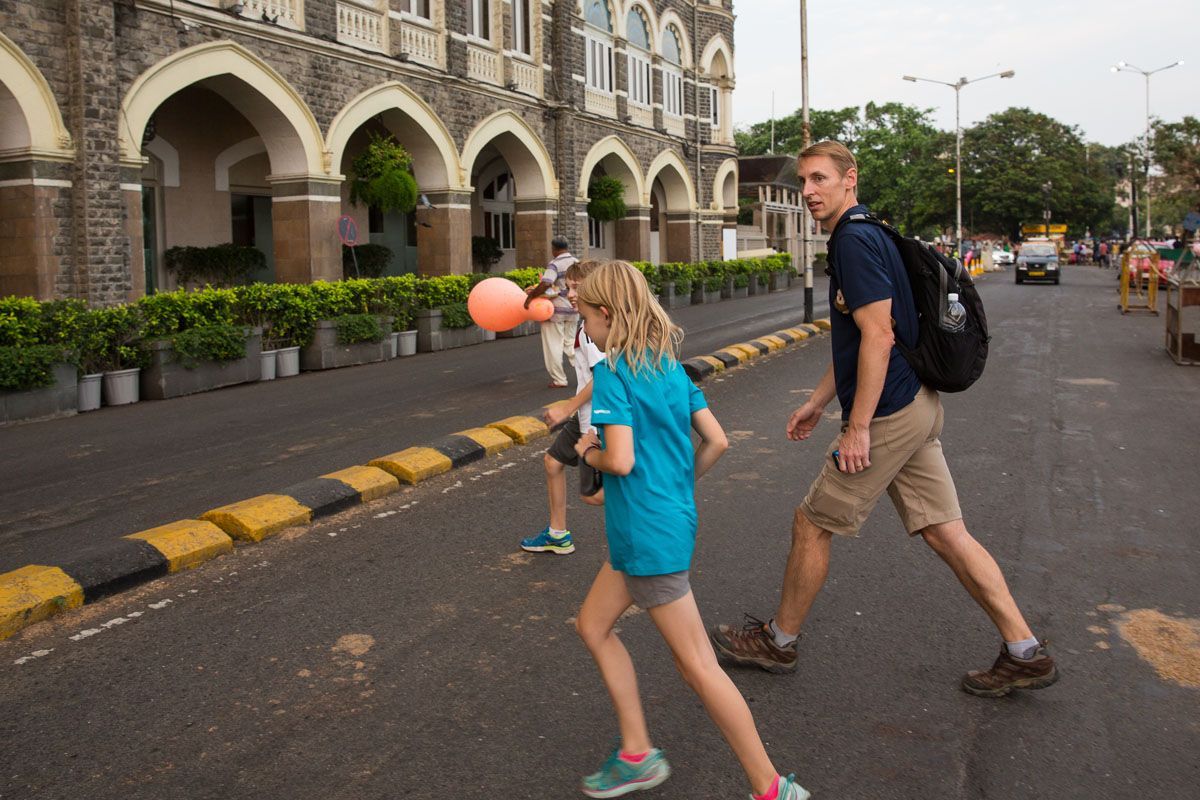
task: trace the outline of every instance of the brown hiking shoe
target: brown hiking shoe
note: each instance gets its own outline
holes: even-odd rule
[[[794,672],[797,665],[797,642],[782,648],[775,644],[772,634],[767,623],[747,614],[746,623],[741,629],[722,624],[710,629],[710,639],[719,658],[728,663],[740,666],[756,666],[772,673],[781,674]]]
[[[1012,657],[1003,643],[998,657],[991,668],[985,671],[971,671],[964,676],[961,683],[963,690],[973,695],[983,697],[1000,697],[1008,694],[1014,689],[1038,689],[1048,687],[1057,681],[1059,676],[1054,659],[1048,653],[1044,642],[1040,642],[1033,656],[1029,660]]]

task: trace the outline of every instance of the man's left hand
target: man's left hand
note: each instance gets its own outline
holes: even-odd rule
[[[852,474],[863,471],[870,467],[870,436],[869,427],[861,427],[850,424],[840,437],[837,447],[839,451],[840,468],[844,473]]]

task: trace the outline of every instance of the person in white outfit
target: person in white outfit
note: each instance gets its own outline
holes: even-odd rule
[[[566,297],[568,293],[565,278],[566,271],[578,261],[569,251],[569,243],[562,236],[556,236],[551,242],[553,256],[537,285],[527,289],[526,309],[534,298],[544,296],[553,300],[554,312],[552,319],[541,323],[541,335],[545,365],[550,377],[549,388],[565,388],[569,386],[564,367],[564,356],[569,363],[573,357],[575,336],[578,326],[578,314]]]

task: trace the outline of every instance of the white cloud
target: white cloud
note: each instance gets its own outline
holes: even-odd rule
[[[1144,2],[1054,0],[1003,2],[924,0],[920,4],[874,0],[809,1],[810,104],[815,108],[833,108],[892,100],[934,109],[933,121],[947,131],[954,128],[954,93],[949,87],[901,81],[904,73],[953,83],[960,76],[973,78],[1010,68],[1017,72],[1012,80],[989,79],[961,90],[961,116],[964,127],[1011,106],[1025,106],[1081,128],[1088,140],[1114,145],[1136,138],[1145,127],[1145,79],[1133,73],[1111,74],[1109,67],[1120,59],[1150,70],[1189,56],[1189,44],[1200,32],[1200,9],[1194,0],[1148,0]],[[741,125],[770,119],[772,90],[779,117],[801,107],[799,0],[737,0],[735,123]],[[1200,55],[1191,62],[1155,76],[1151,83],[1151,114],[1169,121],[1200,114]]]

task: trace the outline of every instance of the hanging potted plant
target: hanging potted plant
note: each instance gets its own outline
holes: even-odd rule
[[[409,213],[415,209],[418,196],[418,187],[411,171],[412,158],[393,136],[381,136],[371,133],[369,142],[364,151],[352,161],[350,172],[350,201],[357,205],[361,203],[385,212]]]
[[[602,222],[610,222],[624,218],[627,212],[627,207],[625,201],[625,185],[618,179],[607,176],[597,176],[590,182],[588,190],[589,202],[587,208],[588,215],[592,218]]]

